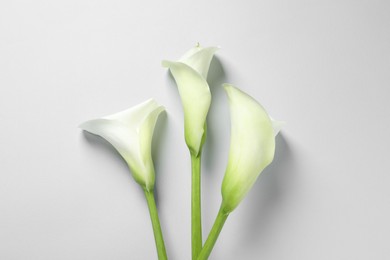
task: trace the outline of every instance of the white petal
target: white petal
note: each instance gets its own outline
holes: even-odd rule
[[[103,118],[120,121],[126,124],[136,125],[141,123],[148,114],[160,106],[154,99],[149,99],[135,106],[120,112],[104,117]]]
[[[231,137],[228,163],[222,186],[222,191],[224,210],[229,213],[239,204],[253,185],[257,178],[266,166],[270,164],[274,157],[275,143],[274,132],[270,118],[262,106],[250,96],[229,84],[224,84],[229,100],[231,115]]]
[[[165,111],[164,107],[160,106],[150,112],[147,118],[143,122],[138,130],[139,138],[139,147],[141,155],[141,161],[144,162],[145,167],[147,168],[145,172],[151,175],[146,177],[146,187],[154,186],[154,181],[155,177],[154,172],[154,168],[152,158],[152,150],[151,152],[152,144],[152,139],[156,123],[159,116],[161,112]],[[149,182],[150,179],[150,184]]]
[[[220,47],[208,47],[204,48],[199,45],[191,49],[185,54],[181,57],[179,61],[185,63],[196,71],[205,79],[207,79],[207,77],[211,61],[215,53],[219,48]]]
[[[149,190],[153,189],[154,185],[154,169],[151,154],[151,143],[155,124],[159,114],[165,109],[152,99],[147,101],[127,110],[99,119],[90,120],[80,125],[80,128],[93,134],[101,136],[114,146],[128,164],[133,176],[138,183]]]
[[[163,65],[170,68],[172,74],[176,81],[182,102],[184,113],[185,134],[186,142],[192,153],[196,155],[199,153],[202,142],[202,138],[205,132],[205,126],[207,114],[211,103],[211,95],[209,87],[205,79],[193,69],[187,65],[181,62],[176,62],[164,61]]]
[[[199,46],[199,45],[189,50],[178,62],[168,61],[163,61],[162,66],[169,68],[176,81],[184,110],[185,132],[185,139],[188,147],[193,155],[198,156],[206,136],[206,119],[208,111],[210,107],[211,99],[211,95],[209,87],[206,80],[210,64],[214,54],[218,47],[210,47],[204,48]]]

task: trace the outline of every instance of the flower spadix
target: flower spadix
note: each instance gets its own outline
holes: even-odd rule
[[[260,174],[272,161],[274,157],[275,145],[275,137],[280,129],[281,123],[276,121],[272,120],[263,107],[253,98],[230,84],[223,84],[228,97],[230,107],[231,119],[231,135],[228,162],[222,186],[222,195],[223,199],[222,206],[223,213],[229,213],[235,209],[251,188]]]
[[[206,129],[206,118],[210,107],[211,99],[211,95],[208,83],[206,81],[211,61],[215,52],[219,48],[215,47],[202,47],[198,45],[188,51],[177,61],[168,61],[164,60],[162,63],[163,66],[169,68],[177,84],[183,107],[184,112],[185,136],[186,143],[193,155],[197,156],[200,152],[205,139]]]
[[[136,106],[112,115],[84,122],[79,127],[93,134],[100,136],[112,144],[127,163],[135,180],[147,191],[152,191],[154,187],[155,177],[154,167],[152,159],[151,150],[152,138],[156,122],[161,112],[165,109],[152,99],[150,99]]]

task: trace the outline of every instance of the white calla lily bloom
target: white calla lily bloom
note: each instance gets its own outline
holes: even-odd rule
[[[147,191],[153,191],[155,179],[155,175],[151,152],[152,138],[156,122],[161,112],[165,110],[163,106],[159,105],[155,100],[151,99],[136,106],[112,115],[84,122],[79,127],[84,130],[96,135],[100,136],[109,142],[119,153],[127,163],[135,180]]]
[[[222,186],[222,195],[223,199],[222,206],[223,213],[229,213],[235,209],[251,188],[260,174],[272,161],[274,157],[275,147],[275,138],[284,122],[273,120],[262,106],[253,98],[230,84],[223,84],[229,100],[231,116],[231,135],[228,162]]]
[[[206,130],[206,119],[211,103],[211,95],[209,86],[206,80],[212,58],[218,47],[202,47],[198,45],[191,49],[186,53],[177,61],[168,61],[164,60],[162,63],[163,66],[169,68],[177,84],[183,107],[184,112],[185,136],[186,143],[193,155],[197,157],[205,140]]]
[[[237,88],[229,84],[223,84],[228,97],[230,107],[231,119],[231,132],[230,147],[227,166],[222,185],[222,201],[221,206],[209,235],[198,256],[197,260],[207,260],[229,215],[240,203],[249,191],[262,171],[271,163],[274,157],[275,147],[275,138],[284,123],[282,122],[273,120],[259,103],[250,96]]]
[[[209,86],[207,82],[207,76],[212,58],[218,47],[212,47],[202,48],[199,44],[188,51],[177,61],[162,61],[163,66],[169,68],[171,73],[175,80],[178,88],[181,99],[184,112],[184,128],[185,140],[191,155],[192,174],[191,187],[191,209],[192,259],[196,259],[202,247],[201,205],[201,151],[206,138],[207,125],[206,120],[211,102],[211,94]]]

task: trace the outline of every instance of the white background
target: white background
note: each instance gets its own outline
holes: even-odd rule
[[[190,162],[183,136],[183,114],[176,86],[169,74],[160,64],[162,59],[176,59],[198,42],[205,46],[220,45],[221,49],[212,63],[209,78],[213,101],[209,117],[209,133],[203,156],[203,209],[204,237],[210,229],[220,202],[220,187],[228,155],[230,122],[226,96],[219,84],[225,82],[233,83],[260,101],[273,117],[289,122],[278,139],[275,162],[264,171],[245,200],[228,219],[210,259],[318,260],[341,259],[390,259],[390,168],[389,164],[390,70],[390,2],[385,0],[271,1],[134,1],[128,0],[4,1],[0,5],[0,260],[48,259],[87,260],[156,259],[153,236],[146,204],[141,190],[135,183],[125,164],[112,147],[100,138],[82,132],[77,126],[83,121],[120,111],[152,97],[165,106],[168,113],[159,120],[153,146],[156,171],[158,205],[169,258],[175,260],[190,259]]]

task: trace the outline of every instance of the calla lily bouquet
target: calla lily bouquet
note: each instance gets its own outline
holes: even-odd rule
[[[207,128],[206,118],[211,104],[211,94],[209,86],[206,80],[210,65],[217,47],[202,48],[199,44],[187,52],[177,61],[163,61],[162,65],[170,70],[176,82],[181,99],[184,112],[184,134],[191,158],[191,174],[192,178],[191,197],[192,260],[203,260],[208,258],[230,213],[234,211],[252,187],[259,175],[273,161],[275,150],[275,137],[278,133],[283,123],[272,119],[266,111],[255,99],[231,84],[223,84],[229,101],[231,117],[231,134],[228,161],[221,189],[222,197],[221,204],[217,217],[205,243],[202,238],[201,207],[201,163],[202,147],[206,140]],[[150,215],[154,234],[158,258],[160,260],[168,260],[154,196],[155,174],[151,150],[152,139],[155,126],[159,116],[165,109],[154,100],[150,99],[127,110],[108,116],[87,121],[80,125],[81,129],[106,139],[118,152],[126,162],[132,175],[144,192]]]

